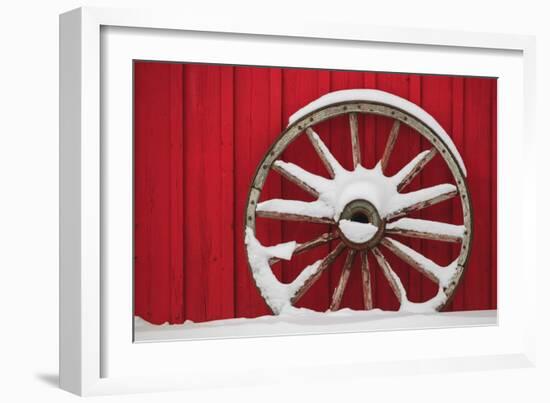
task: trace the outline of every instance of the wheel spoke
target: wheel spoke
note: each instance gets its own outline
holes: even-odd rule
[[[351,140],[352,148],[353,164],[354,168],[361,164],[361,153],[359,140],[358,125],[358,120],[357,113],[350,113],[349,116],[350,126]]]
[[[331,178],[335,177],[336,172],[344,170],[343,168],[332,154],[328,148],[324,143],[319,136],[312,128],[308,127],[306,130],[307,135],[318,155],[330,174]]]
[[[403,194],[398,194],[403,197],[398,197],[391,207],[388,214],[385,217],[388,222],[391,219],[403,216],[413,212],[455,197],[457,194],[457,190],[455,186],[451,184],[441,184],[438,185]]]
[[[389,264],[383,255],[378,248],[373,248],[372,250],[380,267],[390,286],[395,295],[401,304],[406,298],[406,292],[401,281],[394,271],[391,268]]]
[[[330,241],[336,239],[340,236],[338,232],[331,233],[325,233],[318,237],[312,240],[297,245],[293,252],[293,256],[295,256],[313,248],[324,245]],[[280,261],[282,259],[275,257],[269,259],[269,264],[272,265]]]
[[[334,291],[330,307],[330,311],[335,311],[339,309],[342,297],[349,278],[356,252],[354,249],[350,249],[347,256],[338,284]]]
[[[370,271],[368,261],[367,250],[361,252],[361,266],[362,282],[363,296],[364,306],[366,310],[370,310],[373,308],[372,297],[372,293],[370,275]]]
[[[292,221],[301,221],[333,224],[334,222],[331,218],[333,215],[332,209],[323,202],[319,200],[311,202],[307,202],[295,200],[275,199],[271,199],[258,204],[256,210],[256,215],[260,217]]]
[[[449,242],[461,242],[463,238],[465,229],[464,225],[457,225],[420,219],[408,218],[403,218],[386,225],[386,232],[390,234],[395,234],[415,238],[428,239]]]
[[[382,172],[384,172],[386,168],[389,161],[389,158],[393,150],[396,141],[400,126],[400,121],[395,120],[387,140],[383,155],[381,160],[381,164]]]
[[[442,287],[446,287],[454,274],[455,274],[457,266],[456,261],[445,267],[441,266],[407,246],[393,239],[387,237],[382,240],[382,244],[395,254],[397,256],[434,282]]]
[[[295,164],[278,160],[274,162],[272,168],[286,178],[307,192],[316,197],[318,197],[321,190],[327,186],[327,179],[307,171]]]
[[[291,299],[291,303],[294,305],[309,289],[319,278],[323,272],[327,269],[342,252],[345,248],[345,244],[341,241],[321,262],[319,266],[314,275],[313,275],[306,280],[300,288],[299,288]]]
[[[397,191],[400,191],[413,180],[424,167],[436,154],[436,148],[431,148],[430,150],[426,150],[420,153],[414,158],[406,165],[393,177],[397,184]]]

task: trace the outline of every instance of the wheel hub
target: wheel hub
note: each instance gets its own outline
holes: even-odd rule
[[[338,221],[338,230],[342,240],[350,247],[354,249],[361,250],[369,249],[375,247],[383,237],[385,226],[385,222],[380,216],[375,206],[367,200],[361,199],[357,199],[348,203],[343,210]],[[343,231],[340,225],[344,219],[353,223],[362,224],[371,224],[377,228],[376,232],[367,240],[363,242],[358,242]]]

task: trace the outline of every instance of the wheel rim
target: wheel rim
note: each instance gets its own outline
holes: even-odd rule
[[[300,118],[286,128],[268,150],[257,169],[248,196],[245,219],[245,245],[247,249],[249,265],[260,292],[273,312],[279,314],[284,308],[274,303],[261,283],[257,271],[251,259],[250,240],[255,234],[257,216],[275,219],[318,222],[335,225],[337,230],[295,247],[293,256],[338,238],[337,246],[318,264],[317,271],[295,287],[289,287],[291,295],[288,303],[293,306],[342,252],[348,250],[340,279],[332,295],[330,309],[336,311],[339,307],[354,260],[360,254],[364,309],[372,309],[372,291],[370,281],[370,271],[367,255],[371,252],[400,304],[400,310],[419,312],[443,309],[451,300],[463,276],[469,256],[472,237],[472,215],[470,198],[464,173],[449,146],[435,131],[417,116],[394,105],[362,101],[347,101],[322,107]],[[315,125],[341,115],[349,115],[350,141],[354,170],[346,172],[349,177],[355,175],[358,183],[368,196],[345,199],[341,204],[325,202],[335,211],[311,214],[293,214],[286,206],[279,204],[279,208],[273,208],[273,204],[259,203],[261,192],[270,171],[274,170],[318,199],[323,199],[323,190],[310,173],[293,164],[278,160],[282,153],[298,136],[306,134],[333,181],[337,182],[341,167],[314,130]],[[376,170],[383,175],[403,124],[411,128],[426,139],[431,145],[431,149],[422,152],[392,177],[396,193],[409,195],[401,192],[423,169],[438,152],[441,156],[452,174],[455,183],[422,189],[416,200],[392,209],[384,202],[371,200],[369,190],[376,190],[375,181],[382,181]],[[358,114],[368,114],[387,117],[394,120],[383,154],[375,168],[369,169],[362,167],[358,130]],[[381,250],[382,246],[438,285],[438,294],[425,302],[413,303],[407,299],[407,293],[401,281],[392,269]],[[459,255],[450,265],[445,267],[426,261],[426,257],[391,237],[395,234],[408,237],[461,243]],[[455,197],[460,197],[463,215],[463,225],[459,226],[437,222],[426,225],[427,220],[407,218],[408,214],[434,204],[440,203]],[[363,231],[358,238],[351,236],[358,227]],[[269,257],[269,266],[277,261],[279,257]]]

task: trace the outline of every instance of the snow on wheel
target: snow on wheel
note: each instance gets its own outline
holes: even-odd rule
[[[368,254],[372,254],[400,304],[400,310],[410,312],[428,312],[441,310],[452,297],[463,275],[468,258],[472,239],[471,205],[466,180],[466,169],[461,157],[449,136],[431,115],[413,103],[392,94],[377,90],[358,89],[338,91],[327,94],[305,106],[290,117],[288,126],[270,148],[259,165],[249,191],[245,220],[245,242],[250,270],[262,297],[275,314],[291,311],[296,303],[340,254],[347,253],[341,276],[332,296],[330,310],[338,310],[354,260],[360,257],[364,305],[365,309],[372,309],[372,295]],[[256,217],[284,220],[304,221],[330,224],[332,230],[304,243],[290,242],[265,247],[255,237]],[[374,168],[363,167],[359,143],[358,114],[371,114],[390,118],[394,121],[382,155]],[[315,125],[341,115],[349,116],[349,141],[354,170],[346,170],[330,151],[315,131]],[[434,297],[422,302],[408,301],[406,288],[383,255],[388,250],[438,285],[438,292]],[[420,153],[391,177],[384,174],[402,124],[408,126],[431,143],[431,148]],[[460,251],[454,261],[447,266],[441,266],[394,238],[394,234],[406,237],[461,243]],[[330,242],[334,247],[325,257],[304,268],[291,283],[281,283],[273,273],[270,266],[281,259],[289,260],[302,252]],[[278,159],[299,135],[306,135],[326,168],[329,178],[310,173],[298,165]],[[316,198],[313,202],[296,200],[274,199],[258,202],[267,177],[272,169]],[[442,184],[407,192],[406,187],[438,152],[452,173],[454,184]],[[458,225],[408,217],[410,213],[460,196],[464,224]]]

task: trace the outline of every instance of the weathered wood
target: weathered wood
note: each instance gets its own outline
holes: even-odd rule
[[[451,192],[447,189],[440,189],[441,193],[433,192],[434,197],[429,200],[424,200],[420,194],[410,202],[417,204],[407,206],[399,211],[391,212],[384,217],[387,221],[450,198],[458,193],[461,201],[465,232],[456,266],[460,268],[460,276],[469,256],[471,236],[471,209],[470,198],[465,179],[465,171],[458,163],[451,149],[438,135],[435,131],[414,116],[388,105],[359,102],[333,104],[305,116],[293,122],[266,154],[256,172],[249,200],[250,204],[259,202],[252,190],[261,191],[271,166],[282,153],[286,147],[294,141],[301,133],[306,133],[313,146],[332,178],[343,168],[317,134],[311,128],[334,117],[354,113],[364,113],[387,117],[401,122],[416,131],[432,144],[433,148],[425,151],[415,159],[409,163],[405,170],[401,169],[399,177],[395,182],[399,189],[403,188],[414,179],[425,165],[438,152],[451,171],[455,182],[457,192]],[[453,282],[445,291],[449,300],[456,289],[457,282]],[[251,227],[254,227],[254,219],[257,215],[250,209],[255,206],[251,206],[247,211],[247,220],[252,219]],[[394,284],[403,285],[396,275],[393,280]],[[402,295],[406,296],[406,290],[402,288]],[[432,196],[426,193],[426,199]]]
[[[414,167],[401,181],[397,186],[397,191],[401,192],[400,191],[413,180],[429,161],[436,155],[437,151],[435,147],[431,147],[430,152],[420,159]]]
[[[393,212],[389,214],[385,217],[386,221],[396,218],[404,216],[414,211],[420,210],[430,206],[452,198],[458,194],[457,189],[444,193],[432,198],[425,200],[419,202],[398,210]]]
[[[272,165],[272,169],[280,174],[290,181],[294,183],[299,187],[305,191],[309,193],[315,197],[319,197],[319,194],[316,189],[315,189],[299,178],[287,170],[284,165],[279,165],[275,163]]]
[[[400,225],[401,220],[406,220],[414,223],[418,222],[419,224],[429,222],[425,220],[419,219],[405,218],[386,225],[386,229],[385,230],[386,234],[394,234],[414,238],[434,240],[446,242],[462,242],[464,231],[464,226],[460,226],[439,222],[432,222],[437,225],[436,229],[416,229],[411,226]]]
[[[275,219],[289,221],[300,221],[316,223],[334,224],[333,220],[328,218],[316,217],[287,213],[271,211],[266,211],[256,210],[256,216],[258,217]]]
[[[321,160],[325,166],[331,178],[334,178],[336,169],[340,166],[338,162],[330,152],[327,147],[323,142],[315,131],[309,126],[306,130],[307,135],[315,150],[319,156]]]
[[[309,289],[319,278],[322,274],[334,261],[342,252],[346,247],[344,243],[340,242],[322,261],[318,269],[316,274],[307,279],[301,287],[297,291],[291,299],[291,303],[294,305]]]
[[[337,231],[332,233],[325,233],[320,236],[319,237],[304,243],[298,244],[293,253],[293,257],[313,248],[323,245],[334,239],[338,239],[340,235]],[[280,261],[280,258],[272,257],[274,258],[269,259],[269,264],[272,265]]]
[[[394,228],[392,229],[386,229],[385,233],[390,234],[399,235],[414,238],[433,240],[441,241],[446,242],[453,242],[457,243],[462,241],[462,237],[453,236],[444,234],[439,234],[430,232],[416,231],[408,229]]]
[[[350,113],[349,116],[350,128],[352,149],[353,163],[354,168],[361,164],[361,152],[359,140],[358,124],[358,120],[357,113]]]
[[[400,120],[395,120],[392,127],[387,140],[383,155],[381,161],[381,168],[383,173],[386,168],[389,161],[389,158],[392,152],[396,142],[399,131],[400,125]]]
[[[373,308],[372,293],[371,281],[370,276],[370,271],[368,261],[367,250],[361,252],[361,265],[362,285],[364,306],[366,310],[370,310]]]
[[[349,249],[349,251],[344,265],[341,274],[338,284],[333,293],[330,308],[331,311],[335,311],[339,309],[342,297],[350,275],[353,263],[356,253],[356,249]]]
[[[437,284],[439,284],[439,279],[432,273],[426,270],[424,266],[419,262],[411,256],[401,249],[395,246],[389,238],[385,238],[380,242],[399,258],[400,258],[412,267],[431,280]]]
[[[404,289],[402,284],[399,278],[391,268],[389,264],[383,255],[378,248],[373,248],[372,250],[378,263],[392,290],[400,303],[402,302],[405,296]]]

